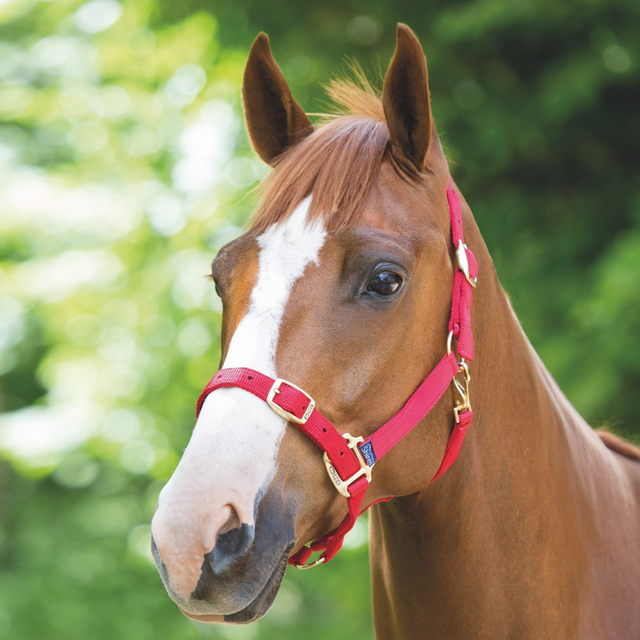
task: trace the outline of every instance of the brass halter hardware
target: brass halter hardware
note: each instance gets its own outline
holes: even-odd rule
[[[301,570],[305,570],[316,567],[325,562],[325,557],[321,557],[316,560],[310,563],[302,565],[296,565],[296,568]]]
[[[301,425],[305,424],[313,412],[315,405],[314,399],[307,393],[299,387],[292,383],[283,379],[277,378],[267,396],[266,401],[273,411],[278,415],[288,421]],[[304,415],[300,418],[282,408],[274,402],[275,396],[280,393],[280,388],[283,384],[292,388],[300,392],[308,399],[309,403]]]
[[[466,279],[473,288],[477,288],[477,278],[473,280],[470,276],[468,259],[466,254],[466,250],[468,247],[464,244],[462,240],[460,239],[455,253],[458,266],[464,275]]]
[[[460,396],[461,399],[455,403],[454,412],[456,423],[460,422],[459,414],[468,411],[472,411],[470,400],[470,383],[471,377],[468,364],[462,359],[459,363],[459,370],[458,375],[463,372],[464,376],[462,383],[457,376],[453,378],[453,383]]]
[[[471,378],[469,364],[462,357],[458,363],[459,370],[453,380],[453,384],[461,399],[455,401],[454,408],[454,413],[456,424],[460,422],[459,414],[468,411],[472,410],[470,399],[470,384]],[[453,330],[448,334],[447,347],[447,355],[452,353]],[[459,374],[464,374],[462,382],[458,378]]]
[[[348,489],[353,482],[364,475],[369,483],[371,480],[371,474],[373,465],[369,466],[365,460],[360,450],[357,445],[365,441],[363,437],[354,437],[347,433],[343,435],[349,447],[355,454],[361,468],[353,475],[348,479],[343,481],[334,467],[326,452],[323,455],[323,459],[328,475],[338,492],[347,498],[351,497],[350,496]]]

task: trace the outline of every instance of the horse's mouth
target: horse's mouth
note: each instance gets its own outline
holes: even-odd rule
[[[223,615],[209,614],[201,615],[189,613],[180,607],[180,611],[187,617],[196,621],[208,623],[245,624],[256,621],[267,613],[274,601],[284,576],[291,547],[285,551],[268,580],[263,588],[251,602],[238,612],[231,614]]]

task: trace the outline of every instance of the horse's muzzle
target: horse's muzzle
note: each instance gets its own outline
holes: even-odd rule
[[[262,617],[272,605],[281,583],[287,564],[288,557],[295,544],[294,533],[294,519],[284,515],[280,509],[268,508],[264,501],[259,507],[256,527],[244,523],[218,536],[214,548],[203,556],[196,586],[190,594],[178,592],[172,585],[172,577],[152,534],[151,545],[153,556],[167,591],[186,616],[204,622],[247,623]],[[176,562],[175,555],[171,563],[175,572]],[[192,558],[185,558],[184,562],[195,562]]]

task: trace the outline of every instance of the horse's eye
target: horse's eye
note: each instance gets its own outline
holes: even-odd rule
[[[395,293],[400,287],[402,283],[402,277],[395,273],[383,271],[375,275],[369,283],[367,287],[367,291],[383,296],[389,296]]]

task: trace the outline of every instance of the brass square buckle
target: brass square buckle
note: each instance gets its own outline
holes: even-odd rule
[[[365,441],[363,437],[354,437],[347,433],[343,435],[349,447],[355,454],[361,468],[352,476],[348,479],[343,481],[335,468],[326,452],[323,455],[324,463],[329,476],[332,482],[340,494],[347,498],[351,498],[348,489],[353,482],[364,475],[369,483],[371,480],[371,474],[373,465],[369,466],[365,460],[360,450],[357,445]]]
[[[311,396],[297,386],[283,379],[276,379],[267,396],[266,401],[275,413],[286,420],[301,425],[306,423],[311,415],[315,407],[315,402]],[[292,388],[303,394],[309,401],[308,407],[302,417],[298,417],[284,409],[274,402],[275,397],[280,391],[280,387],[284,384]]]

